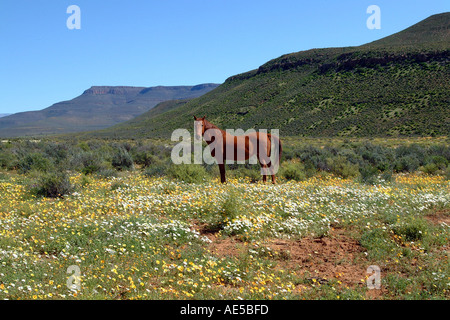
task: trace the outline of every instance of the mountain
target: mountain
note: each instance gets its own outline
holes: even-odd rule
[[[149,111],[132,119],[105,129],[88,132],[79,133],[78,136],[93,136],[98,137],[119,138],[140,138],[149,137],[149,134],[147,130],[147,125],[152,126],[154,125],[154,118],[159,115],[164,114],[169,111],[179,108],[193,99],[181,99],[179,100],[171,100],[160,103]],[[160,119],[163,121],[167,121],[169,119]]]
[[[79,96],[71,100],[57,103],[43,110],[17,113],[0,119],[0,137],[25,136],[64,133],[102,129],[133,118],[149,110],[158,104],[167,100],[192,98],[198,97],[215,88],[218,84],[201,84],[194,86],[170,86],[144,87],[109,86],[94,86],[86,90]]]
[[[186,102],[172,104],[162,112],[147,112],[137,118],[114,127],[88,134],[100,137],[169,137],[175,128],[193,128],[193,115],[201,116],[206,115],[208,120],[222,128],[264,129],[279,129],[281,135],[326,136],[380,136],[417,135],[422,136],[450,134],[450,114],[447,109],[450,104],[450,12],[432,16],[398,33],[362,46],[337,48],[313,49],[284,55],[268,62],[256,69],[230,77],[222,85],[200,97]]]
[[[450,35],[449,17],[450,13],[440,13],[432,16],[402,31],[392,35],[365,45],[372,48],[377,47],[413,47],[418,45],[422,47],[429,45],[435,47],[448,48],[448,44]]]
[[[10,115],[9,113],[0,113],[0,118],[3,117]]]

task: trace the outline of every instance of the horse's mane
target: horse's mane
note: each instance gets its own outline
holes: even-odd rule
[[[222,130],[219,128],[215,125],[211,123],[205,119],[204,120],[205,126],[205,130],[211,129],[215,129]]]

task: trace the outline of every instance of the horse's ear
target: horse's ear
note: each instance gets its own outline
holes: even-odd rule
[[[197,118],[194,114],[193,118],[194,116],[194,120],[197,120]]]
[[[204,115],[203,119],[207,118],[206,117],[206,115]]]

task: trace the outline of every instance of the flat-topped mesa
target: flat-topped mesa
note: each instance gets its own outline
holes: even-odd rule
[[[191,91],[201,90],[208,89],[213,89],[217,87],[219,85],[212,83],[203,83],[205,84],[201,84],[193,86],[192,85]]]
[[[91,86],[80,95],[70,100],[58,102],[44,109],[35,111],[17,113],[6,117],[0,117],[0,137],[35,135],[43,135],[96,130],[106,128],[138,116],[148,111],[163,101],[196,98],[214,89],[219,84],[200,84],[192,86],[160,86],[154,87],[132,86]]]
[[[121,86],[92,86],[92,87],[84,91],[83,94],[100,95],[106,94],[110,94],[123,95],[133,93],[137,94],[138,93],[142,90],[146,88],[145,87],[141,87]]]

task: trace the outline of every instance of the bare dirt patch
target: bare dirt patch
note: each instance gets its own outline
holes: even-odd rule
[[[211,253],[217,256],[232,256],[236,257],[247,250],[248,243],[242,241],[233,237],[222,237],[218,235],[218,230],[211,230],[209,226],[204,223],[200,223],[197,221],[193,221],[193,228],[203,236],[206,236],[211,242],[208,249]]]
[[[277,263],[275,268],[279,269],[295,271],[297,275],[324,283],[332,279],[336,279],[346,286],[353,286],[361,283],[361,279],[365,279],[368,263],[362,254],[364,250],[360,245],[358,241],[345,235],[343,231],[339,229],[332,229],[327,237],[316,238],[312,237],[306,237],[299,240],[269,239],[266,243],[261,245],[269,248],[272,254],[271,258]],[[217,256],[230,256],[237,257],[248,250],[251,244],[241,241],[232,237],[222,238],[207,233],[206,236],[212,241],[209,247],[210,252]]]
[[[273,251],[282,253],[281,256],[289,258],[279,262],[279,267],[282,268],[295,271],[297,274],[302,275],[309,279],[324,283],[332,279],[337,279],[341,283],[348,286],[353,286],[361,283],[361,279],[365,279],[367,266],[367,262],[362,256],[363,249],[357,241],[343,234],[343,231],[338,229],[332,229],[329,233],[328,237],[315,238],[311,237],[307,237],[297,241],[283,240],[272,240],[268,245]]]
[[[220,257],[228,256],[231,257],[238,257],[248,251],[249,244],[247,242],[243,242],[239,240],[232,237],[220,238],[222,237],[217,237],[216,238],[214,234],[210,234],[206,236],[213,242],[209,246],[209,251],[214,255]]]
[[[450,209],[443,209],[441,210],[437,210],[425,216],[425,218],[429,221],[434,224],[439,224],[444,223],[448,225],[450,225]]]
[[[351,288],[366,286],[367,268],[370,264],[363,254],[365,251],[358,241],[346,234],[344,230],[332,228],[326,237],[306,237],[299,240],[269,239],[258,245],[269,249],[271,254],[265,257],[275,262],[275,269],[292,272],[299,278],[304,280],[298,285],[298,291],[302,291],[315,284],[326,284],[332,281],[339,286]],[[233,237],[221,237],[216,233],[210,232],[198,225],[194,225],[195,229],[211,240],[207,250],[212,254],[219,257],[225,256],[238,258],[254,248],[255,244],[243,241]],[[386,292],[386,287],[379,290],[367,290],[366,299],[381,299]]]

